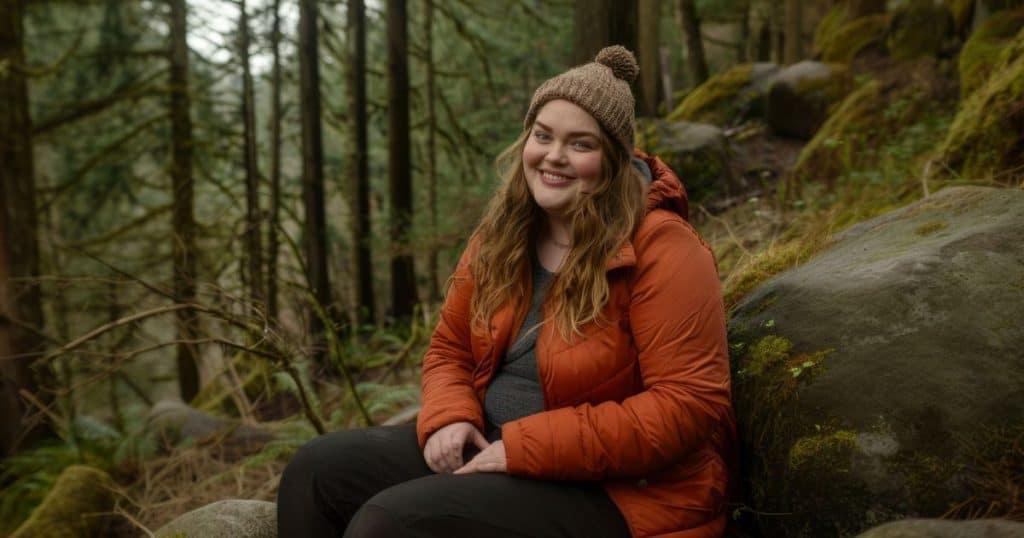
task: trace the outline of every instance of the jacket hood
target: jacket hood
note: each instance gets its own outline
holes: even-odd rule
[[[688,199],[686,191],[681,181],[672,169],[656,156],[650,156],[640,151],[636,151],[635,155],[645,162],[651,171],[652,180],[649,189],[646,206],[647,213],[659,208],[668,210],[680,215],[684,220],[688,220]]]

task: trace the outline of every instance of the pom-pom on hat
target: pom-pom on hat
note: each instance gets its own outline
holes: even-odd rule
[[[544,82],[534,94],[524,121],[525,129],[531,128],[539,109],[549,101],[564,98],[589,112],[631,155],[633,148],[635,126],[634,113],[634,99],[630,86],[640,71],[633,53],[621,46],[617,45],[601,49],[593,62],[575,67]]]

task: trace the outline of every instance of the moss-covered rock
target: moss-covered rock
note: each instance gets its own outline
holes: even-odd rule
[[[114,483],[106,472],[92,467],[81,465],[74,465],[65,469],[43,501],[33,512],[29,518],[9,538],[101,538],[106,522],[104,515],[110,513],[115,503]]]
[[[1010,44],[1019,30],[1024,27],[1024,8],[1003,13],[998,17],[990,18],[973,32],[961,50],[958,60],[958,65],[961,90],[961,96],[965,98],[984,83],[993,70],[1003,48]]]
[[[910,517],[940,517],[956,504],[979,497],[982,479],[1008,473],[987,471],[988,464],[1016,457],[1013,469],[1020,469],[1023,434],[988,436],[991,431],[1024,431],[1024,393],[1019,381],[1024,373],[1024,363],[1009,361],[1024,345],[1024,327],[1014,321],[1024,316],[1024,235],[1024,191],[963,186],[946,189],[916,203],[851,228],[805,264],[777,276],[755,289],[733,310],[729,326],[734,395],[743,454],[748,507],[759,513],[757,536],[849,536],[886,521]],[[946,225],[923,236],[917,231],[938,221]],[[980,465],[978,446],[987,451]]]
[[[894,11],[887,33],[887,48],[891,57],[898,60],[907,60],[923,56],[938,56],[945,45],[953,35],[953,19],[948,7],[942,4],[937,4],[932,0],[912,0]]]
[[[667,118],[671,121],[684,121],[706,123],[722,126],[732,125],[752,115],[756,115],[761,112],[760,105],[771,77],[779,70],[778,65],[771,63],[749,63],[735,66],[726,71],[711,78],[688,94],[685,98]]]
[[[843,26],[849,22],[848,8],[845,3],[841,2],[831,7],[819,22],[815,29],[812,49],[815,54],[821,54],[825,47],[825,43]]]
[[[819,44],[822,61],[828,62],[849,63],[862,51],[873,45],[884,45],[885,35],[890,19],[889,14],[879,14],[859,18],[844,24],[835,30],[823,35]]]
[[[1004,175],[1024,164],[1024,55],[1019,54],[1024,48],[1024,29],[1020,30],[1012,42],[1003,49],[990,77],[962,102],[944,141],[938,146],[937,153],[948,169],[963,177],[971,178],[1000,177],[1005,180],[1014,179]]]
[[[661,158],[674,170],[693,198],[700,199],[712,193],[730,194],[735,182],[729,164],[731,157],[731,147],[721,128],[710,124],[687,122],[675,122],[658,120],[642,126],[638,131],[638,147],[642,147]]]
[[[804,61],[784,68],[775,76],[767,97],[766,121],[777,133],[798,138],[809,139],[825,120],[831,107],[842,99],[853,88],[853,80],[848,67],[840,64],[828,64],[811,61]]]
[[[846,96],[799,154],[792,175],[797,183],[812,181],[831,182],[842,173],[854,170],[863,165],[878,162],[876,153],[879,145],[900,137],[903,130],[915,125],[926,116],[934,114],[934,109],[943,107],[942,103],[949,100],[947,86],[936,73],[935,60],[922,59],[904,65],[899,76],[871,80]]]

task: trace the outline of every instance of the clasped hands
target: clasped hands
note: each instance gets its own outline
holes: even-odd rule
[[[425,461],[431,470],[439,474],[447,473],[462,474],[477,472],[507,472],[505,450],[502,440],[489,443],[475,426],[468,422],[457,422],[439,429],[428,438],[423,451]],[[467,463],[463,463],[463,450],[468,442],[472,442],[481,451]]]

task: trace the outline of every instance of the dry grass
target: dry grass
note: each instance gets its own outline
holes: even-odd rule
[[[115,512],[121,516],[121,522],[111,531],[113,537],[146,536],[182,514],[214,502],[227,499],[244,499],[274,501],[279,480],[286,462],[281,459],[250,466],[243,462],[231,461],[221,458],[214,446],[195,446],[176,450],[169,455],[143,461],[137,471],[137,480],[123,490]]]

